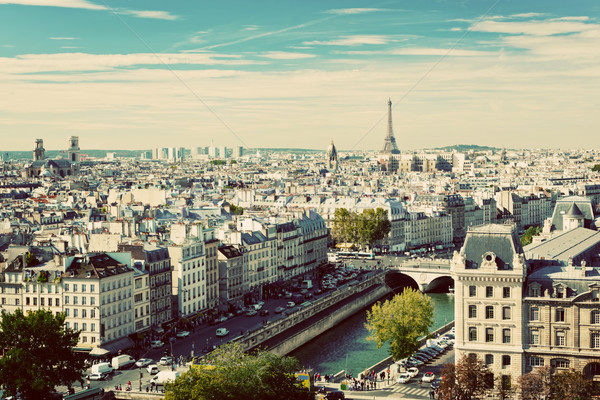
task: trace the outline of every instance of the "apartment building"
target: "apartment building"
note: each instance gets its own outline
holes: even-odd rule
[[[220,306],[220,311],[227,312],[233,311],[236,308],[240,308],[244,306],[244,255],[237,247],[229,244],[219,246],[219,272],[220,280],[219,284]]]
[[[173,267],[172,272],[172,311],[174,316],[183,317],[188,317],[206,309],[207,305],[206,287],[207,280],[205,242],[197,239],[189,239],[180,245],[172,245],[168,247],[169,253]]]

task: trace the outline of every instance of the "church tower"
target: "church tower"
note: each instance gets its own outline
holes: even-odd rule
[[[382,153],[391,154],[398,154],[400,153],[397,146],[393,131],[392,122],[392,103],[390,98],[388,104],[388,119],[387,134],[384,140],[384,145]]]
[[[71,164],[71,168],[73,172],[73,174],[77,174],[79,170],[80,155],[79,140],[78,136],[71,136],[69,140],[68,159]]]
[[[337,172],[339,165],[337,151],[332,139],[326,153],[328,166],[328,169]]]
[[[36,139],[35,143],[35,147],[33,151],[33,159],[34,161],[43,160],[45,157],[45,150],[43,146],[43,139]]]

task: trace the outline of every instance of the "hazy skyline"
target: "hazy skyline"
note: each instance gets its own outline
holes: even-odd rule
[[[393,100],[394,129],[399,149],[437,147],[461,143],[513,148],[534,147],[597,148],[596,136],[600,128],[600,4],[595,1],[403,1],[370,2],[362,1],[246,2],[166,2],[151,0],[0,0],[0,129],[3,138],[0,151],[32,150],[35,138],[42,138],[47,149],[65,149],[69,135],[79,135],[81,149],[146,149],[170,146],[209,146],[212,138],[216,146],[326,148],[332,138],[339,149],[381,149],[386,132],[387,99]]]

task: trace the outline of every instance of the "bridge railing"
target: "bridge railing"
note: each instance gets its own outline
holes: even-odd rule
[[[417,261],[413,261],[400,264],[399,269],[418,269],[441,270],[450,270],[450,262],[435,262],[421,261],[423,262]]]

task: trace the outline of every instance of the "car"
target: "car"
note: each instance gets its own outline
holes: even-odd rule
[[[216,317],[215,322],[220,323],[227,321],[228,318],[226,316],[222,316],[217,318]]]
[[[149,374],[154,375],[158,373],[159,371],[158,365],[154,364],[150,364],[152,365],[148,365],[146,369]]]
[[[291,308],[295,307],[296,304],[292,301],[288,301],[290,302],[287,302],[286,306],[289,308]]]
[[[426,372],[423,376],[422,381],[425,382],[433,382],[435,378],[435,374],[432,372]]]
[[[189,336],[190,334],[190,332],[188,331],[179,331],[176,336],[179,338],[184,338]]]
[[[410,375],[410,377],[414,378],[414,377],[418,376],[419,372],[419,369],[415,367],[409,367],[406,372]]]
[[[430,358],[422,354],[417,353],[412,356],[413,359],[423,362],[421,363],[426,363],[430,361]]]
[[[160,365],[171,365],[173,362],[173,358],[169,356],[165,356],[161,358],[159,362]]]
[[[406,372],[400,374],[397,379],[397,383],[400,383],[405,384],[410,382],[411,378],[411,376],[407,373]]]
[[[309,291],[305,288],[301,290],[300,293],[304,295],[305,294]]]
[[[263,308],[262,307],[264,303],[263,304],[257,303],[258,304],[254,304],[250,306],[253,309],[257,311],[258,311]]]
[[[142,358],[135,362],[136,367],[141,368],[146,366],[152,364],[153,360],[151,359],[146,358]]]
[[[151,347],[155,349],[160,348],[164,346],[164,342],[163,342],[160,340],[156,340],[151,342]]]
[[[335,390],[334,390],[325,394],[325,399],[330,400],[341,400],[345,399],[345,395],[343,391]]]
[[[284,297],[286,298],[290,298],[292,297],[292,293],[290,292],[286,292]]]
[[[421,366],[425,364],[425,362],[419,359],[417,359],[412,357],[407,360],[407,365],[409,364],[413,366],[417,366],[417,367]]]
[[[264,301],[258,301],[256,304],[260,306],[262,309],[262,305],[263,307],[265,303]]]
[[[315,295],[319,295],[324,292],[323,291],[322,289],[318,289],[315,291]]]
[[[441,381],[438,379],[434,380],[431,384],[431,389],[438,389],[441,385]]]
[[[269,315],[269,310],[267,309],[262,309],[259,313],[260,316],[265,316]]]
[[[230,333],[229,332],[227,328],[218,328],[216,331],[216,336],[221,337],[225,336]]]
[[[96,381],[100,380],[104,380],[106,376],[105,374],[101,373],[93,373],[88,376],[89,381],[90,380],[96,380]]]
[[[280,307],[276,307],[274,311],[276,313],[282,313],[285,309],[286,308]]]
[[[251,317],[256,315],[259,313],[255,310],[251,310],[247,311],[245,315],[248,317]]]

